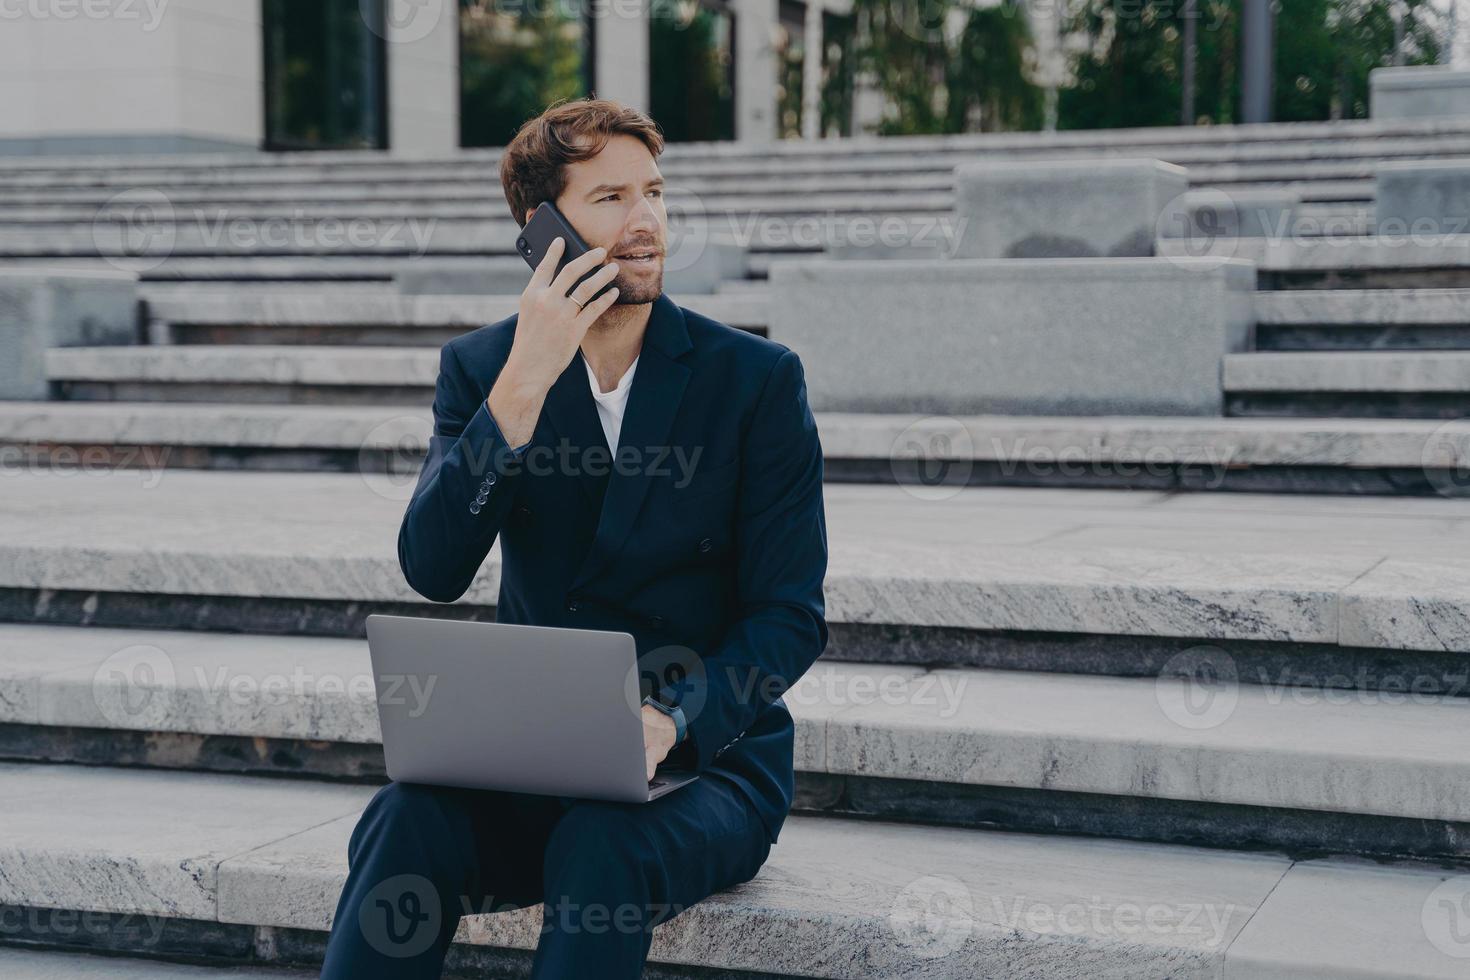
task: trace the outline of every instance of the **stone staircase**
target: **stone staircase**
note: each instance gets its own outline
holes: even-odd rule
[[[828,499],[834,561],[827,588],[835,643],[788,698],[798,724],[799,807],[764,873],[659,935],[658,962],[790,976],[1154,976],[1318,976],[1353,965],[1369,976],[1455,976],[1454,946],[1419,927],[1456,886],[1470,806],[1462,756],[1463,652],[1470,644],[1462,549],[1470,512],[1453,501],[969,489],[936,503],[892,487],[833,487]],[[489,617],[498,575],[493,557],[463,601],[430,608],[403,585],[391,547],[402,500],[352,474],[166,472],[155,485],[134,471],[20,480],[0,505],[6,627],[0,628],[0,730],[8,811],[0,899],[26,927],[8,941],[61,945],[43,908],[104,913],[90,948],[306,966],[320,953],[355,814],[383,773],[361,620],[370,610]],[[467,919],[458,968],[515,971],[535,933],[532,914]],[[1363,905],[1318,921],[1327,888],[1349,891]],[[168,939],[143,943],[139,923]]]
[[[1368,237],[1320,259],[1311,244],[1237,243],[1262,265],[1254,349],[1223,362],[1233,418],[819,416],[828,471],[830,649],[786,699],[797,721],[798,804],[760,875],[674,919],[656,933],[648,977],[1385,978],[1461,978],[1470,948],[1470,761],[1463,752],[1470,638],[1470,501],[1457,496],[1464,423],[1446,423],[1465,391],[1458,274],[1450,246],[1390,252]],[[356,816],[384,774],[363,623],[370,612],[491,619],[500,576],[496,552],[459,602],[428,604],[403,582],[394,542],[427,435],[438,344],[515,310],[513,295],[404,295],[393,282],[401,255],[239,255],[205,246],[145,272],[143,345],[52,349],[45,361],[55,400],[0,404],[0,741],[0,975],[7,977],[300,977],[319,964]],[[762,157],[736,146],[674,147],[665,173],[751,210],[841,208],[947,211],[953,162],[975,152],[1153,156],[1186,164],[1201,187],[1293,186],[1316,208],[1367,231],[1375,160],[1470,154],[1470,124],[1373,124],[875,141],[860,148],[791,144]],[[174,162],[45,166],[0,161],[0,216],[49,227],[0,234],[1,265],[96,261],[98,249],[73,223],[120,190],[155,181],[179,203],[267,214],[342,201],[344,213],[469,214],[435,258],[480,263],[503,252],[491,153],[405,165],[348,156],[272,158],[210,169]],[[536,910],[464,919],[449,976],[524,976],[540,922]],[[684,302],[745,330],[767,328],[764,269],[793,250],[772,244],[752,254],[751,277]],[[971,441],[939,482],[907,470],[895,448],[958,423]]]

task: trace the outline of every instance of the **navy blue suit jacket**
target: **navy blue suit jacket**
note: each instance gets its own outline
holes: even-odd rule
[[[517,458],[490,414],[485,401],[512,347],[516,315],[452,340],[442,348],[429,453],[401,527],[397,550],[410,587],[431,601],[452,602],[464,594],[498,537],[502,564],[496,619],[503,622],[630,632],[662,695],[683,705],[689,733],[668,759],[712,777],[730,779],[749,795],[774,843],[794,793],[792,717],[780,696],[813,664],[828,642],[823,585],[827,562],[822,454],[799,359],[788,348],[679,307],[665,294],[654,301],[620,431],[617,457],[610,454],[579,351],[549,391],[529,448]]]

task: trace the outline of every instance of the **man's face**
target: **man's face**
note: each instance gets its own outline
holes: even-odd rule
[[[621,134],[611,137],[605,147],[593,158],[567,165],[567,186],[554,203],[591,248],[606,247],[609,261],[617,262],[619,271],[614,283],[619,290],[617,304],[652,303],[661,294],[667,223],[662,178],[652,154],[638,138]]]

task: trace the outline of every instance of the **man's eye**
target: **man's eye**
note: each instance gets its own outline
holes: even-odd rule
[[[603,201],[612,200],[614,199],[619,195],[615,194],[609,194],[600,199],[599,198],[599,203]]]
[[[650,191],[650,195],[662,197],[662,190],[656,189]]]

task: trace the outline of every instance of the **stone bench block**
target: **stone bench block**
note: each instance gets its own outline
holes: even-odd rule
[[[393,276],[401,293],[408,295],[440,294],[449,295],[520,295],[530,280],[531,270],[522,259],[512,256],[491,260],[469,269],[461,263],[446,264],[427,258],[408,263]],[[747,249],[733,243],[711,242],[700,244],[691,241],[682,247],[670,243],[670,252],[665,258],[663,289],[670,294],[712,294],[719,282],[746,278],[748,270]]]
[[[1427,161],[1407,161],[1379,163],[1376,178],[1375,211],[1378,234],[1383,235],[1427,235],[1464,234],[1470,231],[1470,164]]]
[[[1247,350],[1253,318],[1254,267],[1238,260],[1135,259],[792,262],[772,268],[770,336],[802,355],[812,407],[819,411],[845,411],[1059,415],[1221,415],[1221,359],[1227,352]]]
[[[121,271],[36,271],[0,271],[0,400],[45,400],[49,395],[45,358],[50,348],[136,344],[139,338],[138,290],[135,276]]]
[[[1370,117],[1376,120],[1470,115],[1470,71],[1452,69],[1443,66],[1380,67],[1370,72]]]
[[[1177,213],[1190,183],[1186,169],[1154,159],[1091,159],[1075,160],[997,160],[962,164],[955,169],[955,218],[960,227],[954,258],[1037,258],[1093,256],[1146,256],[1154,254],[1154,242],[1160,226],[1183,226]]]
[[[1292,233],[1294,212],[1300,202],[1299,195],[1292,191],[1271,188],[1223,189],[1211,188],[1192,192],[1185,197],[1182,208],[1170,213],[1159,225],[1160,237],[1171,239],[1186,239],[1199,246],[1192,254],[1219,256],[1214,244],[1216,240],[1246,237],[1283,237]]]

